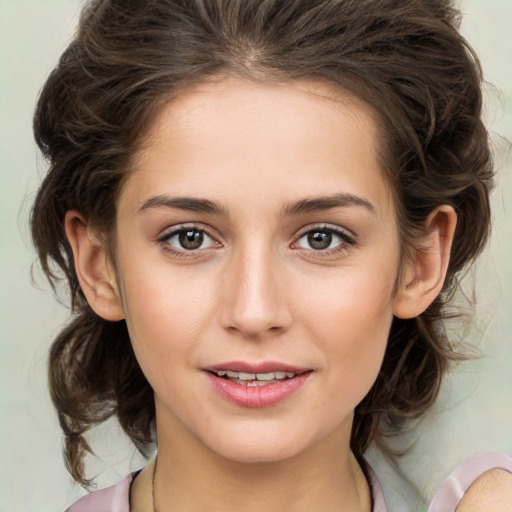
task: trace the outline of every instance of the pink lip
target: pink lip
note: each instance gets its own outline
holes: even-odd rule
[[[254,373],[260,373],[281,372],[301,374],[307,372],[310,368],[305,368],[297,367],[278,362],[268,361],[257,363],[251,363],[240,361],[231,361],[203,368],[203,370],[211,372],[217,372],[223,370],[228,370],[237,372]]]
[[[300,368],[275,362],[267,362],[255,364],[236,361],[205,368],[204,372],[213,390],[225,399],[239,406],[250,408],[264,408],[281,402],[299,390],[310,376],[312,371],[304,368]],[[245,386],[217,376],[213,373],[221,370],[229,370],[237,372],[256,373],[268,373],[278,371],[297,374],[292,378],[261,386]]]

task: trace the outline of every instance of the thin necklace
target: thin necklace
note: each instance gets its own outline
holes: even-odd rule
[[[152,484],[151,488],[152,506],[152,512],[157,512],[155,495],[156,493],[156,477],[157,463],[158,459],[156,455],[155,460],[155,462],[152,474]],[[372,505],[372,509],[370,510],[373,510],[373,494],[371,491],[371,486],[370,489]]]
[[[155,497],[155,489],[156,487],[155,482],[156,478],[157,460],[158,460],[156,455],[155,460],[155,462],[152,475],[152,487],[151,491],[152,499],[152,506],[153,512],[157,512],[156,506],[155,503],[156,502]]]

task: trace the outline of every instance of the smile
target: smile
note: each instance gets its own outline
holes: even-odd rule
[[[274,363],[258,365],[249,365],[245,363],[228,363],[222,366],[204,369],[210,385],[214,392],[224,399],[236,405],[249,408],[262,408],[274,405],[283,401],[300,390],[313,372],[309,370],[290,367]]]
[[[280,371],[264,373],[254,373],[238,372],[227,370],[221,370],[215,373],[216,375],[229,381],[240,385],[251,386],[264,386],[281,382],[284,380],[293,378],[297,375],[292,372],[284,372]]]

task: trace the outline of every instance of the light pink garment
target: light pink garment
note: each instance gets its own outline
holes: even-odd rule
[[[488,470],[495,469],[500,469],[512,472],[512,456],[497,452],[489,452],[470,458],[458,466],[445,481],[435,496],[427,512],[455,512],[462,497],[476,479]],[[129,497],[131,483],[138,471],[127,476],[115,485],[82,497],[65,512],[130,512]],[[386,506],[381,486],[377,477],[371,468],[369,468],[369,482],[374,500],[374,507],[372,512],[386,512]]]
[[[131,482],[138,472],[136,472],[128,475],[116,484],[107,488],[91,493],[81,498],[68,508],[65,512],[130,512],[129,498]]]
[[[370,486],[373,499],[373,508],[372,512],[386,512],[386,506],[383,493],[382,488],[378,479],[375,473],[371,467],[367,463],[368,477]]]
[[[475,480],[485,472],[492,469],[501,469],[512,473],[512,457],[500,452],[489,452],[472,457],[460,464],[449,476],[444,482],[432,501],[430,506],[427,512],[436,512],[455,511],[464,494]]]

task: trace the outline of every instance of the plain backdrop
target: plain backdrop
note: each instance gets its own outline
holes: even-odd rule
[[[46,389],[46,357],[52,340],[67,316],[67,309],[57,303],[40,273],[35,271],[36,288],[31,281],[31,265],[34,259],[27,225],[31,202],[45,167],[32,139],[31,120],[38,91],[74,31],[81,3],[76,0],[0,0],[0,382],[0,512],[60,512],[84,491],[72,484],[61,459],[61,433]],[[415,442],[414,449],[401,460],[398,468],[393,468],[372,451],[369,456],[382,481],[390,510],[423,510],[438,486],[460,460],[487,449],[512,452],[512,189],[510,148],[505,138],[512,139],[512,42],[511,38],[512,0],[462,0],[463,31],[481,57],[486,79],[486,117],[492,136],[498,168],[498,188],[493,197],[495,223],[491,244],[474,272],[478,302],[478,314],[468,336],[482,351],[484,357],[460,366],[445,382],[440,399],[432,412],[415,431],[404,436],[400,442]],[[113,483],[129,471],[145,463],[128,444],[114,422],[92,433],[99,457],[90,459],[90,475],[95,474],[100,487]]]

